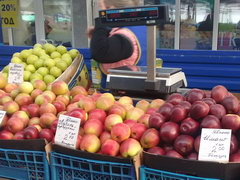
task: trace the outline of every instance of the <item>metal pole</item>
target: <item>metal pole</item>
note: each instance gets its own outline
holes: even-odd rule
[[[215,0],[214,5],[214,11],[213,22],[213,26],[212,41],[212,50],[217,50],[218,42],[218,26],[219,22],[220,6],[220,0]]]
[[[36,41],[37,43],[41,43],[46,39],[45,32],[45,25],[44,20],[45,22],[44,13],[43,4],[43,0],[35,0],[33,1],[34,5],[35,19],[35,27],[36,37]]]
[[[152,81],[154,82],[156,78],[156,25],[152,26],[147,26],[147,36],[148,34],[147,43],[147,81]]]
[[[180,30],[181,26],[180,28],[181,17],[180,8],[181,8],[180,4],[180,0],[175,0],[176,7],[175,16],[175,36],[174,45],[174,49],[179,49],[180,45]]]

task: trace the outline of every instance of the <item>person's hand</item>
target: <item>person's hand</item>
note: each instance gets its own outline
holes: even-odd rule
[[[92,26],[88,28],[86,33],[88,37],[88,38],[92,38],[93,30],[94,30],[94,26]]]

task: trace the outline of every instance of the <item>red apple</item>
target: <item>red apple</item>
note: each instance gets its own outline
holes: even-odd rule
[[[13,133],[7,130],[3,130],[1,131],[0,132],[0,139],[7,140],[13,139],[13,135],[14,137]]]
[[[42,94],[43,92],[43,91],[39,89],[35,89],[31,92],[31,96],[33,100],[35,100],[37,96]]]
[[[150,115],[149,120],[149,127],[151,128],[160,129],[160,128],[165,121],[165,118],[162,114],[158,113],[154,113]]]
[[[209,113],[210,115],[214,115],[219,119],[221,119],[225,114],[226,116],[226,110],[223,105],[219,104],[214,104],[210,106],[210,109]]]
[[[158,109],[166,102],[162,99],[156,99],[152,100],[149,106],[149,108],[153,108]]]
[[[137,121],[138,121],[139,118],[144,114],[145,114],[143,110],[138,108],[133,108],[135,107],[131,108],[130,110],[127,110],[126,115],[126,119],[131,119]]]
[[[79,94],[86,96],[88,95],[88,93],[84,87],[80,86],[76,86],[74,87],[70,90],[70,94],[73,98],[74,97]]]
[[[177,123],[180,122],[187,117],[187,111],[184,107],[180,105],[176,105],[176,106],[172,108],[170,118],[170,120]]]
[[[180,132],[183,134],[190,135],[195,135],[199,129],[199,122],[198,122],[193,119],[189,117],[185,119],[181,122],[180,128]]]
[[[50,125],[50,129],[54,135],[56,132],[57,127],[58,123],[58,120],[56,120],[58,119],[54,120],[52,124]]]
[[[200,152],[199,151],[200,144],[201,136],[197,136],[194,141],[194,148],[196,152]]]
[[[99,151],[101,145],[100,142],[99,138],[96,135],[92,134],[87,134],[83,136],[81,140],[80,146],[80,150],[85,151],[92,153],[95,153]]]
[[[172,104],[175,105],[179,104],[180,102],[185,101],[185,97],[179,93],[174,93],[172,94],[167,98],[167,102]]]
[[[63,102],[59,101],[54,101],[52,104],[54,105],[57,111],[57,113],[61,112],[66,110],[66,106]]]
[[[202,121],[200,125],[201,128],[212,128],[219,129],[221,128],[221,124],[220,121],[216,116],[212,115],[209,115],[205,117]]]
[[[147,112],[148,108],[149,110],[150,103],[148,101],[144,100],[141,100],[137,102],[136,107],[141,109],[145,112]]]
[[[239,144],[237,139],[235,135],[232,134],[231,136],[230,149],[230,154],[236,153],[238,149]]]
[[[164,151],[165,150],[160,147],[153,147],[149,149],[148,148],[147,152],[152,154],[159,155],[165,155],[166,152]]]
[[[136,140],[132,138],[130,138],[126,140],[121,143],[120,148],[120,154],[124,157],[131,157],[129,158],[136,156],[142,149],[142,148],[139,142]]]
[[[48,141],[46,142],[51,142],[54,136],[53,132],[49,129],[42,129],[39,134],[39,138],[45,139]]]
[[[55,120],[58,118],[53,114],[51,113],[45,113],[41,115],[40,119],[40,123],[41,127],[46,128],[50,127],[51,125],[54,121]]]
[[[76,103],[70,104],[67,106],[67,112],[70,112],[80,107],[78,107],[78,102],[74,102]]]
[[[148,129],[147,131],[145,131],[140,140],[140,142],[143,148],[150,148],[156,146],[160,143],[160,138],[157,130],[153,128]]]
[[[56,81],[51,84],[51,89],[54,94],[58,95],[62,95],[66,94],[69,90],[68,89],[68,85],[63,81]]]
[[[75,108],[75,109],[67,113],[66,115],[77,118],[81,119],[81,124],[84,124],[87,120],[88,116],[86,112],[82,109],[78,108]]]
[[[117,123],[119,124],[116,124],[112,127],[111,132],[111,138],[119,143],[120,143],[129,138],[131,134],[131,130],[129,126],[127,124],[121,123]]]
[[[183,158],[183,156],[176,151],[175,150],[171,150],[169,151],[164,155],[171,157],[178,158]]]
[[[159,135],[162,141],[168,144],[174,143],[173,142],[179,135],[180,130],[179,129],[179,125],[173,122],[165,122],[161,127],[159,133]]]
[[[226,109],[228,114],[232,114],[230,113],[234,114],[238,112],[239,108],[239,100],[234,96],[228,96],[224,98],[221,103]]]
[[[138,119],[138,123],[144,124],[148,129],[149,125],[149,120],[151,115],[149,114],[145,114],[143,115]]]
[[[134,126],[137,122],[133,120],[129,119],[127,120],[125,120],[124,123],[128,125],[130,128]]]
[[[3,110],[7,112],[6,113],[11,115],[12,114],[19,110],[19,106],[16,102],[12,101],[10,101],[6,103],[3,105]]]
[[[212,98],[203,98],[202,101],[209,105],[209,107],[212,105],[216,104],[216,101]]]
[[[88,114],[88,119],[99,119],[103,124],[105,120],[107,115],[105,111],[101,109],[95,109],[91,110]]]
[[[151,116],[151,114],[156,112],[158,110],[154,108],[148,108],[146,112],[146,114],[150,114]]]
[[[160,107],[157,112],[161,114],[165,117],[165,118],[167,122],[170,117],[172,108],[175,107],[170,103],[166,103]]]
[[[187,157],[187,159],[192,160],[198,160],[198,154],[195,152],[190,153]]]
[[[28,105],[32,103],[33,101],[32,97],[28,94],[24,93],[21,93],[17,95],[14,101],[17,103],[18,103],[19,106]]]
[[[186,135],[181,135],[177,137],[174,142],[174,146],[175,150],[181,154],[182,155],[187,155],[191,153],[194,147],[194,138],[192,136]]]
[[[191,103],[190,103],[187,101],[182,101],[178,104],[183,107],[184,107],[188,114],[189,110],[190,112],[191,107]]]
[[[198,101],[202,100],[205,96],[205,94],[203,90],[198,89],[194,88],[196,89],[191,89],[187,94],[187,101],[191,103],[192,104],[197,101]]]
[[[104,125],[106,130],[111,131],[112,127],[116,124],[124,122],[123,121],[120,115],[114,114],[110,114],[112,115],[108,115],[105,120]]]
[[[34,117],[30,119],[28,123],[28,126],[32,125],[37,124],[39,125],[40,123],[40,118],[38,117]]]
[[[100,141],[102,145],[107,139],[111,139],[111,134],[107,131],[106,131],[102,132],[102,134],[100,136]]]
[[[58,95],[55,100],[58,101],[63,102],[67,107],[70,101],[70,97],[67,95]]]
[[[103,143],[101,147],[101,153],[106,155],[115,156],[119,153],[120,146],[117,141],[110,139],[108,139],[104,142]]]
[[[32,117],[39,117],[39,105],[35,104],[29,104],[27,107],[27,111],[31,118]]]
[[[195,101],[191,107],[190,112],[190,117],[196,120],[198,120],[208,115],[210,109],[208,105],[205,102],[201,101]]]
[[[226,129],[230,129],[234,132],[237,132],[235,131],[239,130],[240,126],[240,116],[239,116],[235,114],[227,114],[222,117],[222,121],[221,123],[223,128]]]
[[[141,138],[143,134],[147,129],[147,127],[143,124],[138,123],[134,124],[131,128],[131,138],[135,139],[139,141]]]
[[[79,107],[87,112],[92,111],[90,110],[96,109],[96,103],[91,99],[93,98],[88,97],[84,97],[82,98],[78,101],[78,105]]]
[[[123,120],[124,118],[125,120],[126,113],[126,109],[122,106],[124,105],[115,104],[112,106],[111,107],[108,112],[108,115],[113,114],[117,114],[121,116]]]
[[[16,133],[13,137],[13,139],[17,140],[21,140],[25,138],[24,135],[24,131],[20,131]]]
[[[230,162],[234,162],[239,163],[240,161],[240,153],[239,152],[231,155],[229,160]]]
[[[97,136],[100,136],[101,132],[102,134],[103,129],[103,125],[101,121],[97,119],[89,119],[91,120],[87,120],[85,123],[83,129],[84,127],[84,133],[87,134],[93,134]]]
[[[33,126],[29,126],[22,131],[24,131],[24,135],[25,139],[37,139],[39,135],[39,132],[37,128]]]
[[[13,133],[16,133],[24,129],[25,125],[24,126],[24,121],[20,118],[16,117],[12,117],[7,121],[6,128],[6,129]]]
[[[228,90],[223,86],[219,85],[214,87],[213,87],[211,91],[211,96],[216,102],[217,103],[221,103],[226,96],[228,95]]]
[[[39,113],[41,117],[42,114],[48,113],[51,113],[55,115],[57,114],[57,111],[54,105],[50,103],[45,103],[47,104],[42,104],[39,109]]]

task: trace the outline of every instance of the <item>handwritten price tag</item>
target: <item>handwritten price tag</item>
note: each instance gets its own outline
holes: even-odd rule
[[[3,119],[6,113],[6,111],[1,111],[0,109],[0,127],[1,127]]]
[[[55,139],[55,143],[58,144],[72,148],[76,148],[76,144],[79,130],[81,119],[68,116],[64,115],[60,115],[59,118],[56,132]]]
[[[203,128],[202,130],[200,144],[199,154],[198,159],[200,160],[211,161],[224,162],[228,162],[229,160],[230,147],[231,135],[231,130],[227,129],[211,129]]]
[[[23,75],[24,69],[23,64],[18,64],[10,63],[9,68],[8,83],[19,84],[21,84],[23,81]]]

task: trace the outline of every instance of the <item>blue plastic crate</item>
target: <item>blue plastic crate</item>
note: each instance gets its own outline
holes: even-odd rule
[[[73,156],[66,155],[54,152],[51,152],[50,157],[51,172],[51,176],[52,180],[108,180],[135,180],[136,178],[135,169],[133,165],[129,164],[116,163],[103,161],[93,160],[81,158]]]
[[[34,151],[6,149],[1,149],[0,147],[0,177],[9,178],[19,180],[48,180],[50,179],[48,162],[46,158],[46,153],[44,152],[38,151]]]
[[[186,175],[174,173],[169,172],[165,171],[158,170],[150,168],[147,168],[143,166],[140,169],[140,180],[218,180],[220,179],[206,178],[198,177]]]

